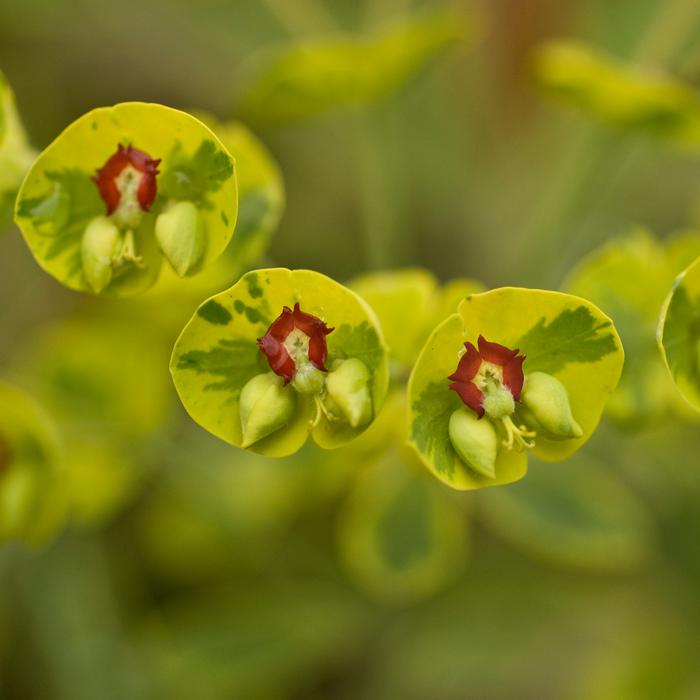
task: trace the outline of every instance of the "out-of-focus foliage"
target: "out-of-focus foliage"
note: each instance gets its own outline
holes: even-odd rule
[[[420,466],[389,458],[369,467],[358,479],[349,495],[342,514],[339,533],[341,555],[346,569],[368,590],[377,597],[402,602],[424,598],[442,588],[459,574],[468,553],[464,512],[458,503],[450,499],[443,486],[432,481]]]
[[[11,540],[21,540],[34,544],[44,543],[62,526],[65,513],[65,487],[59,440],[54,426],[32,398],[17,388],[3,382],[0,386],[0,542]]]
[[[457,41],[466,39],[471,32],[467,15],[450,7],[411,16],[368,35],[339,34],[316,39],[306,39],[266,50],[253,60],[240,99],[240,109],[245,118],[255,124],[287,122],[309,118],[335,108],[368,105],[395,91],[430,60]]]
[[[647,509],[605,465],[578,455],[564,465],[535,464],[526,479],[509,489],[489,489],[480,495],[480,513],[488,527],[522,551],[556,565],[570,567],[575,570],[624,573],[650,563],[656,544],[653,522]]]
[[[700,257],[678,275],[661,312],[658,331],[659,346],[667,367],[682,395],[696,410],[700,411]]]
[[[538,81],[544,89],[563,102],[570,104],[598,119],[620,129],[650,133],[677,143],[697,146],[700,142],[700,99],[694,90],[657,69],[626,65],[585,44],[558,40],[540,47],[535,55],[535,70]]]
[[[136,488],[146,474],[138,456],[146,440],[163,426],[169,410],[170,391],[167,372],[167,349],[161,337],[147,324],[137,318],[124,320],[84,315],[44,328],[22,349],[17,361],[19,372],[50,413],[60,429],[64,444],[64,468],[62,482],[71,516],[80,524],[94,526],[100,524],[115,514],[136,492]]]
[[[4,232],[11,220],[15,197],[20,184],[35,155],[29,144],[16,108],[14,95],[2,72],[0,70],[0,235]]]
[[[624,425],[641,428],[650,423],[671,415],[688,415],[689,411],[670,380],[659,355],[655,336],[659,313],[674,279],[700,252],[700,235],[694,231],[684,232],[661,243],[645,230],[638,229],[623,238],[610,242],[584,259],[570,275],[564,287],[567,291],[593,301],[613,319],[623,341],[626,357],[621,380],[606,409],[611,418]]]

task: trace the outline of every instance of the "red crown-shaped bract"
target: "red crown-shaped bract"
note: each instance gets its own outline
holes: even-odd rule
[[[308,336],[309,340],[308,349],[308,360],[319,370],[327,372],[325,365],[328,353],[326,340],[325,336],[332,332],[334,328],[328,328],[322,320],[315,316],[301,311],[299,303],[295,303],[293,310],[285,305],[282,312],[269,327],[265,335],[257,340],[258,347],[264,353],[273,372],[279,376],[283,377],[286,385],[293,379],[296,372],[296,364],[283,343],[294,329],[298,329]]]
[[[137,191],[137,198],[142,211],[148,211],[153,203],[157,193],[156,175],[160,172],[156,169],[161,159],[152,159],[148,154],[129,145],[125,147],[119,144],[116,151],[97,172],[93,180],[96,184],[101,196],[107,207],[107,214],[111,215],[118,207],[121,197],[121,193],[117,184],[117,178],[126,167],[130,165],[142,175]]]
[[[470,342],[465,343],[466,353],[461,357],[456,371],[447,378],[453,382],[448,388],[457,393],[465,404],[473,410],[481,418],[485,412],[483,407],[484,395],[481,389],[472,381],[479,371],[484,360],[503,368],[503,385],[511,391],[514,401],[519,401],[524,381],[523,363],[526,358],[522,355],[518,355],[519,349],[511,350],[502,345],[487,341],[481,334],[478,339],[478,349]]]

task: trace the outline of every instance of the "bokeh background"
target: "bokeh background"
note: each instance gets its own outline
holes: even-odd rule
[[[466,278],[488,288],[507,284],[584,290],[616,319],[634,363],[623,394],[581,454],[562,464],[531,463],[529,476],[516,485],[461,495],[436,482],[402,447],[402,389],[411,361],[397,334],[393,391],[377,428],[349,448],[325,453],[309,445],[291,459],[272,461],[236,450],[208,435],[183,413],[166,369],[173,341],[206,292],[161,288],[133,300],[108,301],[70,293],[38,268],[17,230],[8,225],[0,241],[0,405],[13,406],[32,427],[49,466],[27,487],[31,516],[0,545],[0,696],[1,700],[190,699],[296,700],[402,698],[409,700],[688,700],[700,698],[700,434],[697,419],[675,394],[654,347],[655,318],[680,264],[659,276],[664,241],[682,231],[692,247],[700,211],[700,138],[675,139],[674,105],[656,111],[607,75],[592,75],[594,87],[612,79],[611,99],[633,105],[628,116],[551,85],[554,67],[540,51],[551,39],[577,40],[625,70],[668,76],[693,94],[700,81],[700,8],[690,0],[496,0],[463,4],[401,0],[3,0],[0,4],[0,68],[15,91],[19,113],[34,147],[42,149],[70,122],[91,108],[127,100],[154,101],[245,123],[278,163],[287,197],[267,223],[272,239],[257,263],[312,268],[346,282],[370,272],[420,267],[423,289]],[[305,89],[254,90],[256,71],[269,46],[338,44],[340,33],[381,46],[349,61],[322,51],[301,78]],[[593,251],[623,236],[622,264],[596,279]],[[371,90],[357,88],[358,75],[375,75]],[[641,310],[633,308],[635,289],[648,292]],[[411,32],[390,33],[408,20]],[[563,83],[576,72],[565,64]]]

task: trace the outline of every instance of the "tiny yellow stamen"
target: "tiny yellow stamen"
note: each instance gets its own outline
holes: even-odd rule
[[[511,417],[512,416],[503,416],[501,420],[507,436],[502,441],[503,446],[510,450],[515,447],[518,451],[522,451],[527,448],[533,448],[535,444],[536,431],[529,431],[525,425],[516,426]]]

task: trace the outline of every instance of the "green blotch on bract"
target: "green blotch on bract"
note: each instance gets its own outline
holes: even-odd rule
[[[700,387],[700,368],[698,364],[696,348],[700,340],[700,304],[693,304],[686,288],[682,283],[676,286],[667,309],[664,329],[663,344],[671,373],[676,382],[680,377]]]
[[[199,374],[209,374],[215,377],[220,377],[219,381],[211,382],[203,387],[203,391],[231,391],[231,399],[237,397],[241,389],[250,378],[261,371],[259,363],[260,354],[256,345],[243,340],[221,340],[217,345],[208,350],[192,350],[180,356],[177,367],[178,370],[191,370]]]
[[[232,315],[226,308],[214,300],[211,299],[197,309],[197,314],[205,320],[211,323],[219,325],[227,325],[232,319]]]
[[[598,322],[588,308],[581,306],[574,309],[565,309],[558,316],[548,323],[543,318],[518,341],[517,345],[526,357],[526,372],[541,371],[550,374],[558,374],[568,363],[593,363],[616,351],[617,347],[612,333],[600,333],[603,329],[610,328],[610,322]]]
[[[39,197],[20,200],[18,212],[20,216],[32,218],[37,226],[51,224],[51,230],[46,230],[47,234],[58,236],[65,232],[84,228],[85,223],[96,216],[105,213],[105,206],[100,197],[97,188],[87,172],[77,169],[67,169],[60,171],[48,171],[45,176],[51,184],[51,192]]]
[[[449,477],[454,473],[454,453],[451,446],[449,435],[449,418],[454,411],[462,405],[457,395],[448,389],[448,380],[444,382],[433,382],[424,390],[416,403],[417,411],[412,427],[412,437],[420,452],[431,455],[437,471]]]
[[[262,297],[263,293],[262,288],[258,284],[258,278],[256,274],[250,274],[245,277],[248,288],[248,293],[251,298],[258,298]]]
[[[246,315],[246,317],[250,323],[265,323],[263,316],[259,310],[253,307],[247,306],[244,302],[237,298],[234,303],[234,308],[237,313]]]
[[[178,140],[167,158],[163,169],[163,173],[159,178],[159,187],[164,194],[173,199],[194,201],[205,208],[211,207],[205,195],[218,191],[221,187],[233,174],[233,165],[227,154],[218,148],[212,140],[204,140],[192,156],[185,155],[182,145]]]
[[[376,331],[366,320],[356,326],[352,326],[345,324],[335,329],[327,338],[329,354],[337,358],[355,358],[361,360],[368,368],[372,372],[380,363],[384,353],[382,344]]]
[[[419,562],[429,558],[433,551],[433,526],[430,515],[432,503],[425,484],[417,480],[410,480],[395,496],[389,508],[383,513],[378,522],[376,535],[378,540],[379,549],[387,563],[395,569],[407,569]]]

